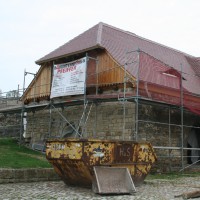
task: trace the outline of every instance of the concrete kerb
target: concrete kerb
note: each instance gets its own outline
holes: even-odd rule
[[[53,168],[38,168],[20,169],[7,169],[1,168],[0,171],[0,184],[9,183],[28,182],[48,181],[51,181],[60,180],[60,178],[55,172]]]

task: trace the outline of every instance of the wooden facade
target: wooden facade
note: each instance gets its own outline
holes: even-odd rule
[[[97,73],[98,79],[98,83],[99,85],[121,83],[125,82],[124,81],[124,71],[117,63],[107,52],[104,52],[98,56],[98,63],[99,61],[98,68],[98,75]]]
[[[30,101],[34,101],[32,100],[39,101],[45,99],[47,100],[49,98],[50,92],[51,82],[51,78],[52,68],[50,63],[46,63],[42,65],[41,66],[38,72],[34,78],[25,92],[23,98],[22,98],[25,103],[27,103]]]
[[[122,84],[124,83],[124,79],[125,73],[123,66],[120,66],[112,57],[107,51],[99,51],[95,52],[90,52],[87,67],[87,74],[86,78],[87,88],[96,88],[104,86],[105,87],[112,85]],[[24,96],[23,97],[23,101],[27,104],[30,102],[35,101],[48,100],[50,96],[51,85],[52,77],[52,68],[53,62],[49,62],[41,65],[39,71],[25,92]],[[134,82],[134,77],[132,76],[127,72],[126,71],[126,76],[128,76],[130,82]],[[58,63],[62,60],[57,60]],[[96,92],[97,91],[93,92],[95,94]]]

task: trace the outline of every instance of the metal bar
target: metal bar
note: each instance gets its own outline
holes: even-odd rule
[[[36,75],[34,75],[34,103],[36,99]]]
[[[135,140],[138,141],[138,132],[139,128],[138,125],[139,127],[138,121],[139,117],[138,119],[139,109],[139,101],[138,103],[139,99],[139,78],[140,62],[140,50],[138,49],[138,61],[137,76],[137,80],[136,95],[136,100],[135,98],[136,102],[136,108],[135,123]]]
[[[85,101],[87,101],[86,97],[87,98],[86,94],[87,90],[87,74],[88,60],[88,53],[86,53],[86,63],[85,76],[84,91],[84,107],[85,108],[85,106],[87,102]],[[84,123],[83,124],[82,133],[82,137],[85,133],[86,135],[86,124],[85,126],[86,120],[86,114],[85,116],[86,109],[85,109],[84,110],[83,121]]]
[[[22,143],[22,139],[23,131],[23,120],[24,110],[24,106],[22,106],[21,115],[21,121],[20,132],[20,136],[19,147]]]
[[[19,92],[19,85],[18,83],[17,96],[17,105],[20,97]]]
[[[168,149],[174,150],[178,150],[182,149],[182,147],[173,147],[159,146],[153,146],[153,148],[157,149],[170,150]],[[200,151],[200,148],[183,148],[184,151],[185,150],[196,150]]]
[[[53,82],[54,70],[55,61],[52,62],[51,71],[50,84],[45,84],[47,85],[51,85],[49,86],[50,88],[50,94],[51,92]]]
[[[190,167],[193,166],[193,165],[198,163],[199,161],[200,163],[200,160],[199,160],[195,162],[189,165],[188,165],[180,170],[179,172],[186,170],[185,169]]]
[[[183,127],[191,128],[200,129],[200,127],[194,126],[183,125]]]
[[[183,130],[184,132],[183,127],[183,122],[184,124],[183,119],[184,116],[182,115],[184,114],[183,109],[183,86],[182,79],[183,81],[182,70],[182,63],[180,66],[181,70],[181,74],[180,87],[180,101],[181,105],[180,103],[181,107],[181,147],[182,147],[181,151],[182,159],[181,158],[182,164],[182,168],[184,168],[184,162],[183,155],[184,157],[183,153],[184,154],[183,150],[184,146],[184,135]]]
[[[171,108],[169,105],[169,122],[168,120],[169,126],[169,146],[171,146]],[[171,157],[171,151],[170,150],[168,151],[169,157]],[[170,161],[169,165],[170,163],[170,172],[171,170],[171,158]]]
[[[52,119],[52,102],[50,102],[49,109],[49,124],[48,137],[52,136],[51,135],[51,131]],[[44,109],[43,108],[43,110],[44,110]]]
[[[92,135],[96,137],[97,135],[97,124],[98,116],[97,115],[98,111],[97,113],[98,105],[95,101],[95,118],[94,129],[93,133],[95,133]]]
[[[75,132],[79,135],[79,134],[72,124],[66,119],[64,115],[57,110],[54,105],[52,105],[53,109],[54,107],[56,111],[64,120],[65,121],[66,121]]]
[[[174,155],[170,157],[173,158],[182,158],[181,154],[180,156],[176,155],[178,156]],[[163,158],[169,158],[169,156],[166,156],[162,155],[164,156],[160,155],[156,157]],[[183,156],[183,158],[186,158],[190,156],[188,156]],[[197,156],[191,156],[194,157],[199,157]],[[200,160],[199,159],[199,161],[200,161]],[[179,166],[179,168],[180,168],[180,167]]]
[[[126,102],[124,99],[123,104],[123,134],[122,139],[125,140],[125,131],[126,119],[125,121],[126,115]]]
[[[167,123],[161,122],[157,122],[149,120],[138,120],[138,122],[142,122],[155,124],[166,125],[170,125]],[[175,124],[171,124],[171,126],[176,126],[181,127],[181,125]]]
[[[84,109],[82,115],[78,126],[76,130],[77,130],[77,133],[79,129],[82,123],[82,122],[86,108],[87,108],[88,102],[87,102],[85,106],[84,104]],[[77,135],[74,136],[77,137]],[[79,133],[79,135],[80,135],[80,134]],[[82,137],[82,134],[81,135]]]
[[[87,123],[88,118],[90,114],[91,110],[93,106],[93,103],[92,103],[89,110],[86,118],[86,122],[84,123]]]
[[[98,71],[99,69],[99,62],[97,59],[96,64],[96,96],[98,93],[98,89],[99,79],[98,81],[99,77]]]
[[[25,107],[24,109],[24,103],[22,102],[21,117],[21,121],[20,132],[20,136],[19,147],[21,145],[22,141],[22,136],[23,132],[22,134],[23,130],[23,119],[24,111]],[[24,80],[23,85],[23,94],[21,95],[24,95],[25,89],[25,83],[26,69],[24,71],[24,78],[23,82]]]
[[[25,87],[25,78],[26,74],[25,76],[26,70],[25,68],[24,70],[24,74],[23,87],[23,93],[24,95]]]
[[[30,74],[30,75],[34,75],[35,76],[37,74],[29,72],[25,72],[25,75]]]
[[[124,109],[126,109],[125,105],[126,107],[125,103],[126,91],[126,77],[127,79],[126,74],[126,69],[127,63],[125,63],[124,68],[125,69],[124,72],[124,86],[123,91],[124,89],[123,94],[123,127],[122,134],[123,132],[122,137],[123,141],[125,138],[125,120],[126,110]]]

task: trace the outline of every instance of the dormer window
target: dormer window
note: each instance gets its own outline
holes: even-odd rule
[[[177,78],[177,76],[176,75],[164,72],[161,74],[172,77]]]
[[[171,69],[167,70],[161,73],[164,75],[175,78],[181,78],[181,74],[177,71],[174,69]],[[182,75],[182,80],[187,80],[183,77]]]

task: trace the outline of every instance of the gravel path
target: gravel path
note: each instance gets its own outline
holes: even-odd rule
[[[177,200],[184,199],[181,197],[175,198],[174,196],[187,192],[196,190],[200,190],[200,177],[190,177],[188,178],[182,178],[174,180],[146,180],[144,184],[136,188],[137,192],[132,195],[115,195],[109,196],[111,195],[102,196],[93,193],[91,189],[87,189],[78,187],[71,187],[66,185],[61,181],[38,182],[30,183],[23,183],[1,184],[0,187],[0,199],[5,200],[22,199],[27,200],[34,199],[41,200],[39,199],[48,200],[54,199],[63,200],[123,200],[129,200],[127,199],[134,200],[173,200],[173,199]],[[200,199],[200,198],[196,198],[196,199]]]

